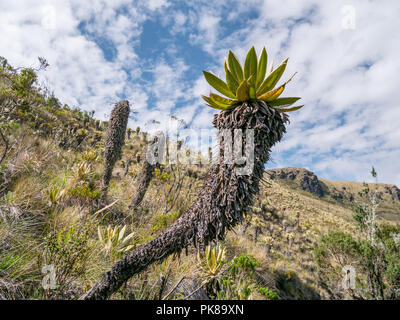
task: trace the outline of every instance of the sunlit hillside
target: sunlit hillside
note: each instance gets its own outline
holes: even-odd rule
[[[99,280],[101,276],[130,251],[154,238],[180,217],[193,202],[199,192],[209,165],[165,165],[153,170],[148,188],[140,205],[133,209],[129,207],[142,177],[149,137],[139,129],[127,131],[121,157],[114,168],[106,201],[101,199],[101,178],[104,168],[104,141],[109,123],[96,120],[93,114],[63,105],[55,98],[27,85],[22,78],[6,78],[2,83],[0,122],[7,144],[0,145],[0,154],[5,154],[0,170],[0,299],[77,299]],[[283,175],[272,171],[266,171],[261,191],[244,222],[231,231],[215,250],[221,254],[219,260],[209,259],[192,247],[178,256],[172,255],[160,263],[154,264],[132,278],[113,295],[114,299],[322,299],[334,298],[341,288],[326,283],[321,277],[313,255],[321,237],[332,231],[343,231],[356,234],[357,226],[353,216],[353,205],[362,199],[357,195],[363,188],[362,183],[321,180],[305,169],[286,168]],[[400,201],[397,186],[379,184],[378,189],[384,197],[378,212],[378,221],[393,223],[400,221]],[[43,283],[45,266],[53,266],[55,270],[55,286],[48,288]],[[20,92],[15,87],[16,82],[21,85]]]

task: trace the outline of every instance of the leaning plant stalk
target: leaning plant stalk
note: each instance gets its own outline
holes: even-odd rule
[[[271,147],[280,140],[286,130],[285,125],[288,121],[287,114],[269,106],[264,101],[245,101],[232,108],[222,111],[214,116],[213,124],[220,133],[228,128],[233,136],[235,128],[243,130],[254,129],[254,167],[249,175],[237,175],[237,169],[244,166],[233,163],[224,164],[224,140],[220,141],[218,161],[212,165],[206,177],[202,188],[197,199],[192,205],[180,218],[153,240],[129,253],[126,257],[119,261],[104,275],[102,279],[79,299],[107,299],[134,275],[142,271],[153,263],[160,262],[172,254],[179,253],[185,248],[191,245],[201,249],[214,240],[224,239],[226,232],[242,222],[249,208],[253,202],[253,196],[259,192],[259,183],[263,176],[264,164],[268,161]],[[243,145],[246,146],[246,135],[243,135]]]
[[[104,162],[104,168],[102,192],[102,199],[105,200],[107,195],[108,188],[111,178],[113,169],[117,160],[121,157],[121,151],[124,144],[125,135],[130,111],[129,103],[126,99],[117,103],[112,111],[109,123],[109,127],[105,143]]]
[[[2,163],[6,156],[9,150],[9,145],[8,138],[7,140],[3,133],[0,127],[0,136],[4,143],[4,150],[1,157],[0,158],[0,164]]]
[[[150,143],[145,153],[145,159],[144,159],[136,192],[129,207],[130,209],[135,210],[141,203],[146,193],[152,179],[155,169],[160,167],[159,163],[153,163],[149,160],[148,153],[152,152],[155,147],[157,147],[158,137],[156,136]]]

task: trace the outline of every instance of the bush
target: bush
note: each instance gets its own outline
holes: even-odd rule
[[[265,287],[260,287],[258,291],[259,291],[260,294],[268,298],[268,300],[280,300],[280,298],[278,294],[269,290],[269,288]]]
[[[233,259],[231,264],[230,267],[230,271],[231,271],[233,275],[237,275],[241,270],[243,271],[250,272],[251,275],[255,270],[255,268],[261,264],[257,261],[255,259],[252,255],[244,254],[242,254],[242,255]]]
[[[359,239],[354,239],[352,235],[341,232],[331,232],[321,238],[321,242],[314,251],[314,258],[321,270],[323,275],[327,281],[337,283],[342,277],[341,271],[344,266],[349,265],[353,266],[356,270],[356,279],[357,287],[351,294],[353,298],[374,299],[394,299],[397,294],[396,290],[400,285],[400,248],[396,244],[392,234],[400,234],[400,228],[387,225],[383,225],[377,228],[376,239],[378,245],[372,245],[370,241]],[[341,297],[341,293],[337,292],[335,294]]]
[[[56,288],[49,291],[44,290],[44,295],[47,297],[62,295],[65,290],[69,287],[71,283],[79,277],[84,276],[87,262],[90,251],[88,244],[91,226],[89,222],[80,226],[75,223],[73,225],[65,228],[57,232],[47,234],[43,242],[44,247],[42,265],[53,265],[56,272]]]

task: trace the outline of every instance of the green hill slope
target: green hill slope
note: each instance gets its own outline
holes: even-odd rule
[[[0,99],[3,112],[0,121],[9,146],[0,145],[0,154],[6,149],[6,155],[0,169],[0,299],[56,299],[61,298],[76,299],[95,283],[127,251],[152,239],[180,216],[196,198],[208,165],[187,165],[163,166],[155,172],[142,202],[135,211],[128,208],[137,188],[147,146],[146,133],[130,131],[127,135],[121,158],[113,171],[107,203],[100,202],[100,180],[103,170],[104,137],[107,123],[96,120],[92,114],[60,104],[56,98],[43,95],[37,88],[26,86],[26,95],[18,95],[12,87],[12,82],[3,81],[3,88]],[[220,288],[203,286],[208,296],[220,299],[275,299],[277,294],[283,299],[330,299],[337,288],[328,286],[319,276],[312,254],[321,236],[333,231],[356,232],[352,208],[362,188],[362,183],[323,180],[301,167],[270,170],[265,173],[265,183],[246,221],[231,232],[221,244],[225,249],[225,260],[221,261]],[[202,267],[204,260],[191,247],[185,255],[173,256],[132,278],[114,297],[120,299],[180,299],[189,296],[188,287],[194,290],[206,279],[212,279],[218,265]],[[391,223],[399,221],[400,209],[397,186],[378,184],[384,199],[378,217]],[[43,266],[54,265],[56,272],[56,288],[47,290],[43,286]],[[167,296],[165,294],[184,278],[193,281],[180,292],[176,290]]]

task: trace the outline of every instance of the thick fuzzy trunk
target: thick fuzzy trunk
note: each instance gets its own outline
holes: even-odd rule
[[[153,177],[153,173],[157,167],[158,169],[160,164],[152,164],[148,161],[145,155],[141,171],[137,189],[134,197],[129,207],[131,209],[135,209],[139,206],[143,199],[146,193],[150,183]],[[158,140],[156,136],[153,140],[146,151],[146,155],[147,153],[153,146],[157,144]]]
[[[134,197],[129,207],[131,209],[135,209],[139,206],[143,199],[145,195],[149,185],[152,178],[152,174],[154,171],[156,167],[156,165],[152,165],[150,164],[146,161],[144,161],[143,166],[141,171],[141,175],[138,183],[138,187]]]
[[[260,230],[260,227],[258,226],[256,226],[254,231],[253,242],[253,243],[257,243],[258,238]]]
[[[117,103],[112,111],[109,123],[109,127],[105,143],[104,170],[103,178],[102,195],[102,199],[105,200],[106,199],[108,187],[111,179],[113,169],[117,160],[119,159],[121,154],[121,150],[124,144],[125,134],[127,126],[130,109],[128,101],[124,100]]]
[[[224,238],[227,231],[231,229],[243,220],[248,208],[253,203],[253,196],[259,192],[259,183],[263,176],[264,164],[269,158],[270,148],[282,138],[287,120],[287,115],[269,107],[264,102],[246,102],[234,109],[222,111],[214,117],[213,125],[220,131],[228,129],[233,133],[234,129],[254,129],[254,165],[250,175],[238,175],[236,169],[244,165],[225,163],[224,158],[224,141],[220,141],[220,152],[218,162],[212,165],[205,179],[204,184],[197,199],[187,211],[174,223],[153,240],[131,252],[123,259],[116,263],[106,275],[80,299],[106,299],[131,277],[143,270],[154,262],[161,261],[173,253],[178,253],[192,243],[198,248],[202,248],[212,241]],[[242,141],[246,142],[245,134]]]

